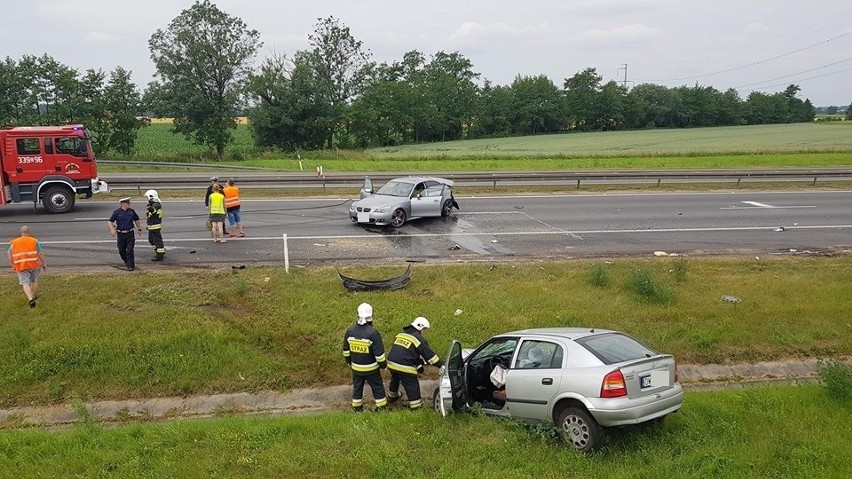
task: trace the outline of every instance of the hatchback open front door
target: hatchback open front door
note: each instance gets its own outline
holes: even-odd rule
[[[462,410],[466,406],[467,400],[465,377],[465,365],[463,357],[461,344],[457,340],[452,340],[445,364],[445,370],[439,380],[439,395],[440,404],[436,404],[436,409],[440,410],[441,414],[445,416],[454,411]]]

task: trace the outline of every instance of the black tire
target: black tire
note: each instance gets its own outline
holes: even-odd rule
[[[447,199],[442,206],[441,212],[441,216],[444,217],[449,217],[452,212],[452,200]]]
[[[433,393],[433,409],[439,414],[441,414],[440,401],[441,403],[439,388],[435,388],[434,392]]]
[[[76,196],[69,188],[62,186],[50,186],[44,193],[42,197],[42,203],[49,213],[54,214],[60,214],[69,212],[74,208]]]
[[[400,208],[400,209],[395,210],[392,214],[390,221],[390,225],[395,228],[401,227],[406,222],[407,216],[404,210]]]
[[[603,438],[603,429],[587,411],[579,407],[572,406],[565,409],[559,414],[557,422],[557,428],[559,436],[565,443],[570,445],[582,452],[587,453],[595,450],[601,445]]]

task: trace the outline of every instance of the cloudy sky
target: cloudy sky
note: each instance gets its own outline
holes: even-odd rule
[[[605,80],[625,81],[625,64],[628,85],[650,82],[670,86],[702,84],[722,90],[736,88],[744,99],[753,90],[774,93],[794,82],[801,87],[800,98],[808,98],[817,106],[852,104],[852,1],[848,0],[577,0],[441,0],[419,1],[393,0],[213,0],[221,10],[240,18],[261,34],[264,43],[259,60],[275,52],[290,54],[308,47],[307,37],[319,18],[334,16],[372,53],[372,59],[379,62],[399,61],[406,51],[417,50],[429,56],[439,51],[457,51],[473,62],[474,70],[495,84],[508,85],[518,75],[546,75],[561,87],[565,78],[593,66]],[[146,42],[157,28],[163,28],[194,1],[185,0],[0,0],[4,12],[0,17],[0,52],[17,60],[24,54],[49,55],[75,69],[99,68],[108,71],[119,65],[131,71],[140,90],[150,81],[154,70]]]

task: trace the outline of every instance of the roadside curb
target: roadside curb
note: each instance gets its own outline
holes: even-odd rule
[[[153,421],[198,418],[232,414],[308,414],[331,410],[347,410],[350,406],[351,385],[297,389],[286,392],[267,391],[256,393],[243,392],[183,397],[166,397],[94,402],[76,405],[68,404],[0,409],[0,430],[31,427],[55,427],[76,424],[87,418],[99,423],[119,423],[133,421]],[[686,390],[720,389],[783,382],[815,382],[818,378],[819,360],[815,359],[796,360],[724,365],[714,364],[685,364],[678,367],[680,382]],[[423,396],[429,400],[437,384],[436,379],[420,380]],[[844,364],[852,365],[852,358],[839,358]],[[364,398],[372,399],[368,387]]]

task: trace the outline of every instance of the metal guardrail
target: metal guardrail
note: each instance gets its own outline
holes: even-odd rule
[[[655,183],[659,186],[663,183],[701,183],[724,182],[739,184],[744,181],[761,181],[808,182],[816,185],[818,181],[852,181],[852,169],[842,168],[826,168],[822,169],[754,169],[732,170],[619,170],[573,171],[506,172],[380,173],[344,173],[321,176],[305,173],[251,173],[243,171],[223,172],[209,172],[205,174],[117,173],[100,176],[114,189],[146,189],[152,187],[167,189],[196,188],[201,184],[209,183],[210,176],[218,176],[223,180],[231,178],[242,188],[263,188],[268,189],[302,187],[326,188],[331,186],[348,187],[358,187],[367,176],[377,184],[401,176],[438,176],[452,180],[458,185],[490,185],[495,189],[500,185],[576,184],[577,189],[583,184],[606,184]]]

